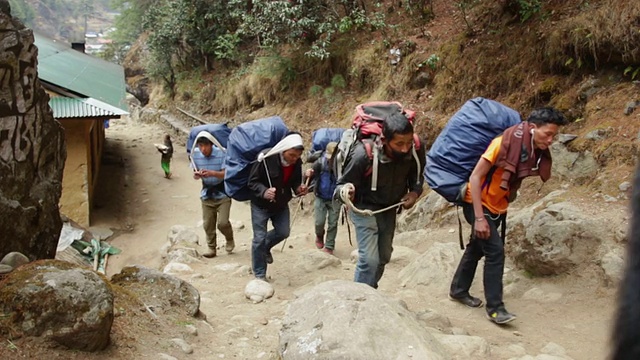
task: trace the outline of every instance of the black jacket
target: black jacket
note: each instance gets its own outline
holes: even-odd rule
[[[252,166],[249,178],[248,186],[252,193],[251,202],[261,208],[271,211],[279,211],[287,207],[296,189],[301,185],[302,177],[302,161],[299,159],[294,166],[293,172],[289,178],[287,183],[283,183],[283,171],[280,159],[280,155],[276,154],[265,159],[261,162],[255,162]],[[274,203],[262,197],[266,190],[271,187],[268,179],[270,178],[272,186],[276,188],[276,195]],[[266,167],[269,171],[269,177],[267,177]],[[270,149],[267,149],[262,152],[265,153]]]
[[[339,198],[340,188],[347,183],[352,183],[355,187],[355,194],[354,205],[360,209],[378,210],[397,203],[409,192],[416,192],[419,196],[422,192],[424,179],[422,175],[425,164],[425,151],[423,141],[417,153],[420,164],[419,168],[411,152],[402,159],[379,163],[377,190],[371,191],[372,174],[365,175],[372,166],[372,161],[367,154],[363,142],[357,141],[353,146],[345,162],[342,177],[338,179],[335,198]],[[383,156],[381,148],[381,156]]]

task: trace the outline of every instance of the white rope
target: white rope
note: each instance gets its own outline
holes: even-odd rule
[[[398,203],[379,210],[359,209],[355,207],[349,197],[349,192],[355,192],[355,186],[351,183],[347,183],[342,186],[340,190],[339,195],[344,204],[345,204],[356,213],[362,215],[368,216],[372,216],[379,213],[385,212],[391,209],[396,208],[404,203],[404,201],[401,201]]]

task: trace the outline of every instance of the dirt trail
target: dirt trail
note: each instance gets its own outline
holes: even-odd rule
[[[352,280],[354,267],[349,258],[353,248],[349,245],[345,226],[340,227],[335,255],[343,262],[341,266],[307,273],[295,266],[304,252],[314,251],[312,215],[305,211],[297,217],[283,253],[279,247],[273,253],[275,261],[269,268],[269,275],[276,292],[273,298],[256,305],[245,299],[243,289],[252,276],[234,271],[241,265],[250,266],[251,235],[249,204],[233,202],[231,220],[243,222],[245,228],[236,232],[237,251],[230,255],[224,253],[213,259],[202,259],[201,263],[190,264],[196,273],[203,276],[183,275],[202,293],[201,309],[207,316],[212,328],[197,322],[200,335],[190,340],[194,347],[193,355],[185,355],[178,349],[165,346],[158,350],[183,359],[235,358],[240,359],[275,358],[281,321],[288,303],[300,288],[331,279]],[[173,178],[164,179],[160,164],[160,156],[152,144],[161,141],[164,130],[159,125],[136,123],[123,120],[112,122],[107,132],[107,159],[123,158],[123,165],[111,164],[103,166],[93,225],[117,229],[111,240],[112,244],[123,250],[122,254],[111,258],[107,269],[110,276],[126,265],[138,264],[158,269],[161,264],[160,248],[165,244],[170,227],[177,224],[196,227],[203,251],[204,233],[199,225],[201,217],[199,196],[200,182],[192,180],[183,143],[174,143],[175,153],[172,163]],[[613,307],[614,289],[601,286],[591,274],[576,274],[544,279],[519,278],[518,287],[526,290],[536,286],[546,293],[559,293],[563,296],[558,300],[550,302],[523,299],[522,295],[504,296],[508,309],[519,316],[513,326],[500,328],[487,321],[483,310],[465,308],[448,300],[446,292],[436,293],[425,288],[403,288],[396,278],[402,267],[391,263],[380,284],[380,292],[405,300],[411,311],[432,309],[451,320],[452,326],[464,329],[471,335],[483,337],[496,349],[518,344],[535,357],[548,342],[554,342],[565,348],[573,359],[604,359],[607,353],[607,341]],[[433,240],[441,242],[457,242],[457,234],[445,229],[432,229],[430,239],[414,249],[422,254]],[[477,273],[473,293],[482,297],[481,275]],[[147,339],[161,344],[161,339]],[[502,359],[492,354],[488,359]]]

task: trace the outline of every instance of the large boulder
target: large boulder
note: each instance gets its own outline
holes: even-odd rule
[[[319,284],[291,302],[286,312],[280,334],[279,356],[284,360],[341,359],[428,359],[435,360],[452,358],[445,349],[405,306],[401,305],[399,301],[389,298],[367,285],[343,280],[336,280]]]
[[[463,252],[460,249],[458,243],[434,243],[428,250],[404,268],[398,275],[402,285],[413,287],[420,285],[432,287],[443,290],[447,289]]]
[[[412,231],[426,228],[428,226],[433,222],[439,220],[443,213],[444,213],[451,208],[451,204],[443,197],[434,191],[430,191],[426,196],[418,200],[416,204],[412,208],[402,212],[398,219],[397,227],[399,232]]]
[[[87,351],[97,351],[105,348],[109,344],[110,330],[114,319],[113,304],[114,297],[110,286],[104,278],[95,272],[84,268],[78,268],[71,264],[56,260],[41,260],[18,267],[0,283],[0,310],[4,314],[0,319],[0,332],[14,336],[44,336],[72,349]]]
[[[138,265],[123,268],[121,272],[112,276],[111,282],[131,291],[137,295],[139,299],[147,305],[153,305],[153,311],[160,314],[169,313],[185,314],[191,316],[195,316],[199,314],[200,300],[200,295],[197,289],[185,281],[173,276],[151,269]]]
[[[3,77],[6,81],[0,89],[0,174],[0,233],[2,237],[0,244],[0,258],[12,251],[20,252],[33,260],[54,257],[58,239],[62,225],[58,205],[62,189],[62,176],[66,154],[63,129],[59,123],[55,121],[48,105],[49,98],[38,80],[37,67],[37,52],[32,31],[27,29],[17,20],[13,20],[7,12],[0,11],[0,47],[3,55],[0,59],[0,66],[3,70]]]
[[[544,208],[533,208],[526,212],[531,215],[520,217],[518,221],[511,224],[511,230],[507,236],[508,241],[507,252],[517,266],[524,269],[532,274],[541,276],[561,274],[581,264],[594,262],[594,254],[598,249],[603,236],[601,233],[602,225],[596,221],[583,215],[578,209],[566,202],[552,203]]]
[[[571,181],[580,184],[590,181],[595,177],[599,169],[597,161],[589,151],[579,152],[570,152],[565,145],[559,142],[554,142],[550,148],[553,159],[552,168],[552,173],[562,179]]]
[[[338,258],[323,251],[312,250],[306,251],[300,255],[296,264],[295,268],[305,272],[314,272],[321,269],[328,267],[337,267],[341,265],[341,260]]]

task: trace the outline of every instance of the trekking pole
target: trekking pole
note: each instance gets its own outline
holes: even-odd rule
[[[298,204],[294,213],[294,215],[290,220],[290,226],[295,223],[294,221],[298,215],[299,211],[302,207],[303,200],[304,196],[300,196],[299,199]],[[285,239],[281,248],[281,252],[283,252],[286,244],[287,239]],[[310,182],[310,177],[307,177],[306,182],[305,180],[305,185],[308,189],[309,180]]]

